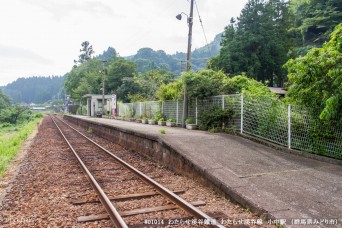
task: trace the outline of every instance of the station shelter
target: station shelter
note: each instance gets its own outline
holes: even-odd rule
[[[116,105],[116,95],[105,95],[104,98],[104,106],[102,103],[102,98],[103,98],[101,94],[87,94],[82,97],[87,99],[87,116],[95,116],[100,113],[104,113],[102,114],[107,115],[113,114],[115,113]],[[102,107],[103,109],[104,112],[102,112]]]

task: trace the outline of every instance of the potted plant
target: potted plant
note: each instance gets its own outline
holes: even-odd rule
[[[195,119],[193,117],[189,117],[186,121],[186,128],[190,130],[195,130],[197,129],[197,125],[195,123]]]
[[[145,117],[144,116],[141,120],[142,125],[143,124],[147,124],[148,122],[147,118]]]
[[[176,125],[176,120],[173,118],[171,118],[166,121],[166,126],[171,127],[175,127]]]
[[[135,122],[135,118],[133,117],[129,117],[128,116],[127,121],[131,122]]]
[[[148,122],[149,125],[155,125],[156,124],[156,120],[154,119],[149,119]]]
[[[160,119],[159,117],[158,124],[160,126],[165,126],[166,124],[166,122],[164,118],[162,116]]]
[[[122,120],[124,118],[121,116],[115,116],[114,118],[117,120]]]

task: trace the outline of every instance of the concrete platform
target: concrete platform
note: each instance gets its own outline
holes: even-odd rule
[[[131,131],[161,140],[187,159],[204,174],[206,178],[212,182],[236,201],[246,207],[265,215],[269,218],[278,219],[286,223],[286,227],[342,227],[342,166],[328,163],[279,151],[238,136],[223,134],[214,134],[202,131],[192,131],[179,128],[173,128],[142,124],[102,118],[92,118],[81,116],[74,117],[111,126],[124,131]],[[159,133],[160,129],[166,129],[166,134]]]

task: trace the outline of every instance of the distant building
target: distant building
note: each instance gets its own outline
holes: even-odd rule
[[[279,97],[280,98],[284,98],[287,92],[285,89],[286,88],[278,87],[267,87],[269,88],[271,92],[275,92]]]
[[[99,113],[102,113],[102,95],[94,94],[87,94],[82,97],[87,99],[87,116],[95,116]],[[105,95],[104,98],[104,110],[103,114],[110,114],[111,112],[111,105],[112,95]]]
[[[31,107],[31,110],[36,111],[43,111],[47,109],[44,107]]]

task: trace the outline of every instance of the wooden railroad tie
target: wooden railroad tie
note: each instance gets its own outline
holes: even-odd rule
[[[167,205],[163,206],[160,206],[147,208],[143,208],[126,211],[119,211],[119,214],[123,217],[131,216],[134,215],[143,214],[161,211],[165,210],[169,210],[180,209],[177,205]],[[91,222],[100,220],[109,219],[109,215],[107,214],[100,214],[100,215],[80,216],[77,218],[77,222],[81,223],[82,222]],[[206,202],[202,201],[198,200],[200,201],[189,202],[194,206],[205,206],[206,204]]]
[[[122,200],[137,199],[147,197],[151,197],[156,195],[160,195],[159,193],[155,191],[151,191],[151,192],[140,193],[124,195],[120,195],[112,197],[109,197],[111,201],[112,200]],[[90,203],[100,203],[100,200],[98,199],[84,200],[86,199],[79,199],[81,200],[76,200],[72,201],[72,204],[77,205],[85,204]],[[172,191],[176,194],[181,194],[185,193],[185,190],[175,190],[177,191]]]

